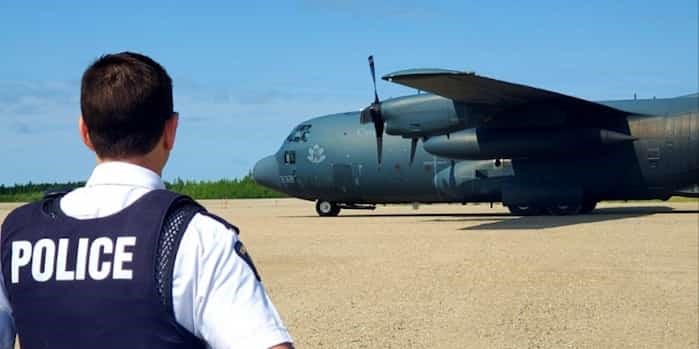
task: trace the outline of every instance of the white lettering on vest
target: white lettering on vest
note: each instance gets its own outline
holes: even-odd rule
[[[75,275],[74,271],[67,270],[66,266],[67,260],[68,249],[69,239],[63,238],[59,239],[58,246],[57,266],[56,273],[56,280],[61,281],[75,280]]]
[[[125,251],[127,246],[135,246],[136,241],[136,237],[125,237],[121,238],[117,238],[116,245],[114,256],[114,264],[113,279],[132,279],[132,270],[124,269],[123,266],[125,262],[132,262],[133,258],[133,253]]]
[[[86,270],[86,262],[87,254],[89,243],[89,239],[85,238],[80,238],[78,242],[78,246],[76,264],[75,280],[85,280]]]
[[[109,254],[113,253],[113,245],[112,240],[106,237],[99,237],[91,244],[88,265],[88,272],[91,278],[95,280],[102,280],[108,277],[111,267],[111,262],[103,262],[100,269],[99,261],[100,262],[100,253]]]
[[[54,242],[49,239],[41,239],[35,243],[32,260],[32,276],[36,281],[41,282],[48,281],[52,276],[54,272],[55,254],[56,250]]]
[[[125,265],[133,261],[133,248],[136,244],[136,237],[132,236],[117,237],[115,241],[107,237],[101,237],[91,241],[87,238],[78,238],[77,253],[73,260],[69,260],[69,251],[73,240],[66,238],[58,239],[58,242],[47,238],[41,239],[33,244],[28,241],[12,241],[11,272],[11,280],[12,284],[20,282],[20,270],[24,267],[31,265],[31,274],[33,279],[38,282],[44,282],[54,279],[58,281],[84,280],[88,277],[94,280],[103,280],[107,278],[129,280],[133,278],[133,271]]]
[[[30,242],[26,241],[16,241],[12,243],[11,271],[11,283],[19,283],[19,268],[27,265],[31,260],[31,256],[32,246]]]

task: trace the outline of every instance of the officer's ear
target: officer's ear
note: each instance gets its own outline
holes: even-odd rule
[[[178,123],[179,116],[176,112],[166,121],[165,126],[163,132],[163,145],[165,149],[169,151],[173,149],[175,140]]]
[[[94,152],[95,150],[90,138],[89,132],[86,124],[82,116],[80,116],[79,119],[79,131],[81,138],[83,142],[90,150]]]

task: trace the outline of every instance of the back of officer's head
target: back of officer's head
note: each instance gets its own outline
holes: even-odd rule
[[[137,53],[123,52],[103,56],[93,63],[83,74],[81,86],[81,107],[82,117],[87,127],[91,143],[99,158],[124,158],[146,154],[152,150],[162,135],[165,123],[173,114],[172,80],[163,67],[149,57]]]

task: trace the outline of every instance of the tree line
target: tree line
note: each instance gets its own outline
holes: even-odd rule
[[[213,181],[201,181],[177,179],[171,182],[166,181],[165,184],[168,189],[191,197],[195,199],[227,199],[250,198],[274,198],[283,197],[286,195],[261,186],[254,182],[249,174],[241,179],[224,179]],[[85,185],[85,182],[43,183],[34,183],[30,182],[25,184],[17,184],[10,186],[0,185],[0,202],[28,202],[38,200],[50,192],[68,191]]]

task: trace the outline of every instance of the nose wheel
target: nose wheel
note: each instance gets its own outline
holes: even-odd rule
[[[324,200],[318,200],[316,203],[316,211],[319,216],[326,217],[333,217],[338,215],[341,209],[336,203]]]

